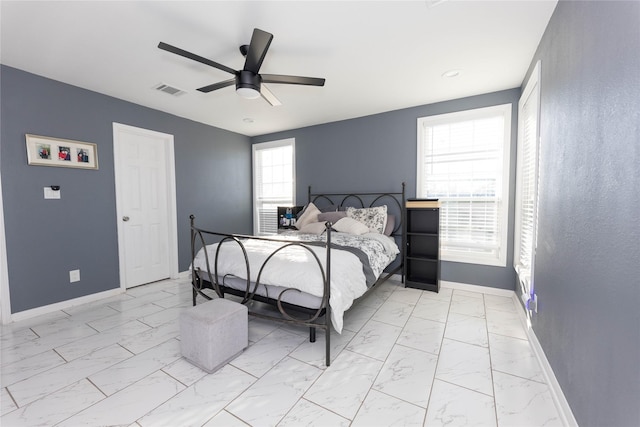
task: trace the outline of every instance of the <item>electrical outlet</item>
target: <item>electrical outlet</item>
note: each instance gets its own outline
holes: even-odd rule
[[[538,311],[538,298],[537,294],[533,294],[527,304],[527,308],[534,313],[537,313]]]
[[[70,283],[76,282],[80,281],[80,271],[78,268],[77,270],[73,270],[69,271],[69,275]]]

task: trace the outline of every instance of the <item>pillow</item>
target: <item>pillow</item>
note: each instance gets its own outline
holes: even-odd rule
[[[326,222],[329,221],[329,222],[334,223],[338,221],[343,218],[347,217],[347,213],[343,211],[339,212],[330,212],[322,213],[318,215],[318,221],[322,222]]]
[[[327,205],[329,206],[320,207],[319,210],[323,213],[333,212],[338,211],[338,206],[334,205]]]
[[[387,221],[387,205],[368,208],[362,208],[358,209],[351,207],[347,208],[347,216],[361,222],[367,226],[371,232],[383,234]]]
[[[312,234],[316,234],[318,235],[323,233],[326,229],[326,223],[324,222],[314,222],[304,225],[299,231],[302,233]]]
[[[395,215],[389,214],[387,216],[387,220],[386,225],[384,231],[384,235],[389,236],[393,233],[395,226]]]
[[[352,218],[344,217],[333,224],[332,228],[339,232],[349,233],[350,234],[359,235],[364,234],[369,232],[369,228],[364,224]]]
[[[320,212],[316,206],[312,203],[309,203],[302,214],[297,220],[295,226],[299,230],[306,225],[314,222],[318,222],[318,215]]]

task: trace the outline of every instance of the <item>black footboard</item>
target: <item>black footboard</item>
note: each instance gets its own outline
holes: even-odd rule
[[[190,215],[191,233],[192,266],[196,256],[197,247],[204,248],[210,244],[217,243],[214,259],[210,259],[208,251],[204,251],[206,263],[206,271],[200,268],[192,268],[193,303],[195,306],[197,294],[209,300],[215,297],[224,298],[226,294],[234,295],[241,298],[240,302],[248,307],[249,315],[309,327],[311,343],[316,341],[316,327],[325,330],[325,342],[326,366],[330,366],[330,349],[331,309],[329,303],[330,294],[331,250],[326,249],[326,258],[324,267],[316,254],[311,250],[310,245],[300,242],[252,236],[219,233],[201,229],[195,226],[195,215]],[[288,292],[302,292],[294,288],[286,288],[274,296],[262,295],[257,291],[260,289],[262,272],[274,255],[284,249],[293,246],[300,247],[312,254],[316,261],[323,284],[323,294],[317,307],[307,307],[290,303],[282,300]],[[223,244],[237,244],[242,250],[246,272],[245,286],[241,289],[231,287],[226,284],[229,275],[218,274],[218,255]],[[283,245],[269,255],[262,265],[256,266],[250,265],[247,253],[243,243],[247,239],[276,242]],[[326,241],[325,248],[331,248],[331,224],[327,222]],[[250,279],[252,269],[258,269],[257,279],[254,283]],[[216,295],[212,296],[203,291],[210,288]],[[275,307],[277,310],[269,310],[268,307]]]

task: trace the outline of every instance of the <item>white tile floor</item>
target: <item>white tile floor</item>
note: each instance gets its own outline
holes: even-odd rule
[[[401,287],[397,282],[386,283],[360,301],[345,315],[345,331],[332,335],[332,366],[323,366],[324,338],[320,332],[316,344],[308,343],[308,330],[253,318],[249,322],[250,348],[215,374],[207,374],[181,358],[178,320],[180,311],[191,305],[190,286],[184,281],[167,281],[135,288],[122,295],[2,327],[1,426],[13,426],[325,426],[458,425],[541,426],[562,425],[539,366],[522,327],[513,301],[509,298],[444,288],[439,294]]]

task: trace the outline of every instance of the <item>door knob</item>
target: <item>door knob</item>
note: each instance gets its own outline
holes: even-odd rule
[[[124,216],[123,215],[122,220],[125,222],[129,221],[130,218],[128,216]]]

